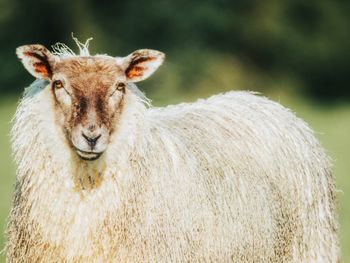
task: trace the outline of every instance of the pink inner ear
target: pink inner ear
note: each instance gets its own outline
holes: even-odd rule
[[[44,53],[39,53],[28,51],[24,52],[24,54],[28,57],[29,61],[31,61],[34,71],[39,74],[43,77],[46,78],[50,78],[52,75],[50,64],[49,64],[47,55]]]
[[[49,77],[49,72],[45,64],[46,63],[39,62],[37,62],[33,64],[33,66],[36,72],[46,77]]]
[[[137,66],[133,66],[135,67],[129,68],[127,69],[126,74],[128,78],[138,77],[142,76],[145,69],[144,67]]]
[[[147,64],[147,63],[156,59],[155,57],[137,57],[139,58],[134,58],[132,62],[131,62],[129,66],[126,70],[126,76],[129,78],[137,77],[141,77],[143,74],[146,69],[147,71],[147,67],[144,66]]]

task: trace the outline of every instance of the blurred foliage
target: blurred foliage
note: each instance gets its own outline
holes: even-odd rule
[[[58,41],[73,44],[69,34],[73,32],[82,40],[92,36],[96,39],[92,44],[92,52],[125,55],[138,48],[149,48],[160,49],[168,54],[168,60],[178,79],[178,88],[191,91],[212,62],[219,66],[228,76],[236,70],[224,68],[229,59],[239,62],[239,67],[245,67],[247,72],[252,72],[272,79],[274,84],[276,79],[286,81],[299,93],[308,95],[318,100],[331,101],[350,99],[350,71],[350,15],[350,1],[318,0],[305,1],[301,0],[264,0],[203,0],[199,1],[177,0],[119,1],[77,0],[73,1],[59,0],[0,0],[0,60],[3,64],[0,68],[0,93],[16,93],[29,83],[30,79],[14,55],[15,48],[20,45],[32,43],[41,43],[48,47]],[[264,90],[271,82],[259,81],[255,84],[236,88]],[[145,89],[157,89],[160,85],[154,82],[149,82]],[[233,89],[225,85],[222,89]],[[231,86],[236,83],[228,82]],[[218,85],[223,83],[214,81]]]

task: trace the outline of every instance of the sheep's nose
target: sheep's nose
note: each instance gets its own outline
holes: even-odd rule
[[[88,136],[83,133],[82,135],[85,139],[90,147],[92,147],[96,146],[97,142],[101,137],[101,135],[99,135],[94,137],[90,137]]]

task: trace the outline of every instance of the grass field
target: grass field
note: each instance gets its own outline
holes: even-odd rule
[[[350,105],[341,105],[329,107],[316,105],[302,100],[298,101],[295,100],[279,99],[281,103],[289,107],[308,122],[314,129],[317,133],[318,137],[334,161],[334,172],[338,189],[339,189],[338,196],[339,203],[338,208],[340,224],[339,236],[342,248],[342,262],[350,262],[350,179],[348,173],[350,170]],[[16,106],[16,99],[10,98],[2,98],[0,101],[0,189],[0,229],[4,231],[9,208],[15,175],[14,166],[12,162],[9,139],[10,121]],[[180,96],[175,99],[170,100],[166,99],[155,101],[157,105],[172,102],[177,102],[181,99]],[[2,249],[4,242],[4,235],[0,234],[0,241]],[[3,255],[0,255],[0,262],[5,262]]]

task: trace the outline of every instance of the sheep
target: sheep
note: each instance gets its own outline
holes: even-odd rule
[[[205,100],[164,107],[152,107],[149,100],[137,89],[134,83],[146,79],[162,64],[165,54],[154,50],[138,50],[125,57],[112,57],[105,55],[90,55],[87,44],[78,43],[81,54],[76,54],[64,44],[55,44],[53,53],[41,45],[28,45],[17,48],[17,54],[24,66],[37,80],[27,88],[13,120],[12,138],[13,152],[17,167],[17,176],[12,208],[7,229],[7,262],[336,262],[339,257],[334,183],[331,172],[329,159],[307,124],[281,105],[252,92],[238,91],[215,95]]]

